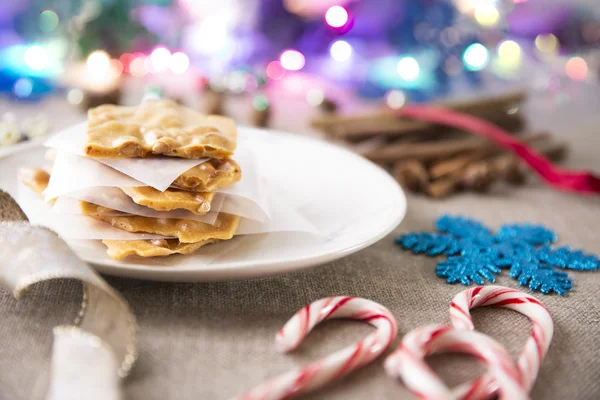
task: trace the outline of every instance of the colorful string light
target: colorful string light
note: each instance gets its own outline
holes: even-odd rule
[[[38,71],[43,70],[48,64],[48,57],[46,51],[42,47],[37,45],[28,47],[24,54],[24,60],[27,66],[33,70]]]
[[[330,54],[333,59],[337,61],[342,62],[348,61],[351,57],[353,52],[352,46],[347,42],[343,40],[337,40],[331,45],[330,50]]]
[[[470,71],[479,71],[485,68],[489,62],[489,52],[486,47],[479,43],[474,43],[468,46],[463,55],[463,60],[466,68]]]
[[[181,52],[176,52],[171,55],[170,60],[170,70],[175,73],[178,74],[184,73],[188,68],[189,66],[189,58],[185,53]]]
[[[325,18],[326,23],[330,26],[334,28],[340,28],[344,26],[348,21],[349,17],[348,13],[345,8],[337,5],[331,7],[326,11]]]
[[[579,57],[572,57],[566,62],[565,69],[567,76],[573,80],[578,81],[583,81],[587,78],[588,72],[588,67],[586,62],[583,58]]]
[[[420,68],[419,64],[415,58],[411,57],[402,57],[398,63],[397,68],[398,75],[404,80],[408,82],[415,81],[419,76],[420,72]]]
[[[290,49],[285,51],[281,54],[280,59],[281,66],[285,69],[292,71],[296,71],[300,70],[304,67],[305,63],[305,58],[303,54],[298,51],[293,49]]]
[[[285,70],[282,66],[280,62],[281,61],[272,61],[267,65],[266,69],[266,73],[267,77],[274,80],[278,80],[282,79],[285,75]]]

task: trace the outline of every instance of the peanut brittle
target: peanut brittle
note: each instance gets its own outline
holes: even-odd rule
[[[160,155],[194,159],[206,157],[225,158],[233,154],[236,146],[236,126],[234,121],[227,117],[212,115],[204,115],[185,107],[181,106],[170,100],[148,100],[137,106],[129,107],[110,105],[104,105],[88,110],[87,140],[84,153],[91,157],[120,157],[124,158],[145,157]]]
[[[177,209],[183,209],[188,210],[197,215],[203,215],[209,212],[211,208],[211,203],[214,196],[214,192],[193,192],[172,188],[167,189],[163,192],[148,186],[130,187],[120,189],[137,204],[159,211],[171,211]]]
[[[223,160],[211,159],[186,171],[173,182],[174,186],[202,192],[212,192],[237,182],[241,179],[241,168],[234,160],[228,159]]]
[[[129,240],[105,240],[101,241],[107,246],[107,254],[114,259],[121,259],[129,255],[138,255],[144,257],[166,256],[174,254],[189,254],[194,252],[204,245],[231,238],[235,232],[239,223],[239,217],[226,214],[219,214],[214,228],[210,225],[195,221],[183,220],[161,220],[144,217],[126,216],[111,216],[112,209],[82,201],[80,205],[84,214],[90,217],[110,223],[114,226],[125,225],[133,228],[141,220],[147,219],[146,226],[152,227],[154,222],[160,225],[168,221],[169,229],[176,229],[177,225],[183,229],[187,227],[186,221],[196,228],[202,228],[190,233],[202,238],[192,242],[184,242],[177,239]],[[40,194],[44,191],[48,184],[50,176],[46,171],[38,168],[22,168],[19,172],[19,179],[36,193]],[[126,219],[133,219],[128,224]],[[186,233],[186,237],[191,236]]]
[[[31,167],[24,167],[19,170],[19,180],[37,194],[41,195],[48,185],[50,177],[49,173],[43,169]]]
[[[222,213],[218,215],[214,225],[192,220],[182,219],[161,219],[138,216],[112,216],[103,214],[97,212],[97,206],[93,204],[85,202],[81,202],[81,207],[83,214],[107,222],[116,227],[132,233],[139,232],[159,234],[163,236],[177,238],[183,243],[193,243],[212,239],[227,240],[232,238],[238,226],[240,220],[239,216]]]
[[[155,239],[153,240],[105,240],[101,241],[107,246],[107,253],[111,258],[119,260],[130,255],[137,255],[143,257],[162,257],[174,254],[189,254],[194,252],[204,245],[216,242],[218,240],[209,240],[193,243],[182,243],[176,239]]]

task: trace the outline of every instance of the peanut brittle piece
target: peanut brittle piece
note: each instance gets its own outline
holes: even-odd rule
[[[174,186],[202,192],[212,192],[237,182],[241,179],[242,172],[240,167],[234,160],[228,159],[223,160],[211,159],[186,171],[173,182]]]
[[[120,189],[137,204],[159,211],[171,211],[177,209],[183,209],[188,210],[197,215],[203,215],[209,212],[211,208],[211,203],[214,197],[214,192],[192,192],[173,188],[169,188],[163,192],[147,186],[140,187],[127,187]]]
[[[81,202],[81,207],[83,214],[107,222],[116,227],[126,231],[135,233],[138,232],[159,234],[163,236],[177,238],[183,243],[194,243],[212,239],[227,240],[232,238],[239,224],[240,218],[241,217],[223,213],[219,213],[213,226],[212,225],[198,221],[183,219],[176,219],[152,218],[132,215],[128,216],[112,216],[103,214],[97,212],[96,205],[85,202]]]
[[[130,107],[110,105],[104,105],[88,110],[87,140],[84,151],[88,157],[119,157],[124,158],[147,157],[159,155],[195,159],[206,157],[225,158],[233,154],[236,146],[236,126],[234,121],[227,117],[212,115],[204,115],[188,108],[181,106],[170,100],[148,100],[138,106]]]
[[[41,195],[48,185],[50,177],[49,173],[43,169],[31,167],[24,167],[20,169],[18,174],[19,180],[37,194]]]
[[[204,245],[216,242],[218,240],[209,240],[193,243],[182,243],[176,239],[156,239],[152,240],[105,240],[101,241],[107,246],[107,254],[112,258],[118,260],[126,257],[130,255],[137,255],[143,257],[162,257],[174,254],[189,254],[194,252]]]

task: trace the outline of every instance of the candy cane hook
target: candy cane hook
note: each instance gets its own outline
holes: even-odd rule
[[[235,398],[237,400],[271,400],[288,399],[319,388],[365,365],[379,357],[392,343],[397,334],[397,325],[394,317],[386,308],[379,304],[369,300],[353,297],[330,297],[316,301],[305,307],[293,316],[278,333],[276,337],[276,344],[278,349],[283,352],[288,352],[294,350],[318,323],[327,319],[340,318],[348,318],[366,322],[378,329],[361,341],[352,346],[347,347],[297,370],[291,371],[270,379],[244,394]]]
[[[498,286],[480,286],[463,291],[454,297],[450,307],[450,317],[453,326],[460,329],[473,330],[475,329],[469,309],[485,306],[497,306],[512,309],[527,316],[532,324],[532,331],[518,359],[517,368],[522,386],[529,392],[534,384],[542,362],[548,350],[553,334],[553,321],[546,307],[538,300],[533,297],[514,289]],[[459,387],[454,392],[457,397],[466,400],[481,399],[490,397],[496,389],[491,375],[487,374]]]
[[[408,389],[420,399],[437,400],[448,400],[456,398],[450,390],[427,364],[424,359],[427,355],[446,352],[458,352],[474,355],[488,366],[489,374],[493,376],[498,386],[499,400],[523,400],[528,398],[526,391],[521,387],[517,370],[513,364],[509,354],[504,347],[488,336],[478,332],[455,328],[445,325],[429,325],[414,329],[405,335],[399,348],[385,360],[385,370],[391,377],[401,377]]]

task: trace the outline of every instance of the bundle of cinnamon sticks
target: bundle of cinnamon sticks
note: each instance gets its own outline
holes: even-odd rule
[[[527,168],[514,156],[487,140],[467,133],[425,122],[401,118],[390,109],[357,116],[344,116],[331,113],[315,118],[312,122],[313,126],[323,131],[334,140],[342,141],[366,158],[390,168],[393,175],[403,187],[416,192],[422,192],[434,198],[442,198],[461,190],[486,191],[494,182],[504,181],[514,184],[522,184],[526,181]],[[500,96],[461,102],[445,102],[438,105],[490,121],[510,132],[552,160],[559,161],[566,156],[567,144],[557,140],[548,132],[528,132],[521,109],[526,97],[525,92],[515,92]]]

